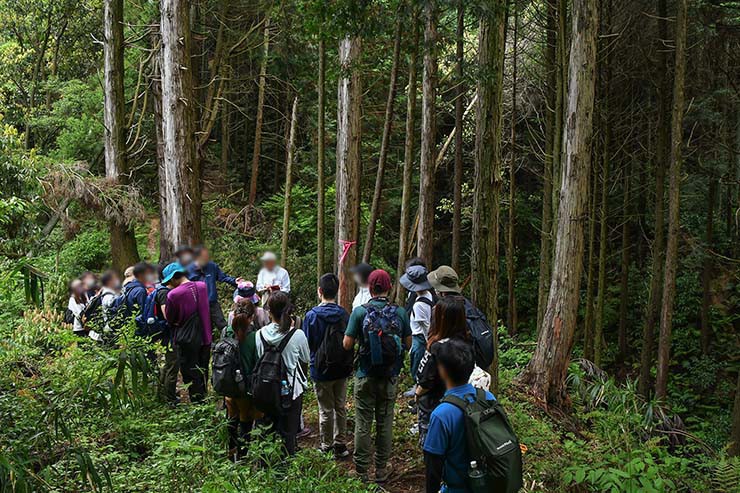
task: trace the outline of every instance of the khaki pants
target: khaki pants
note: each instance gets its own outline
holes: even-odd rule
[[[354,461],[358,472],[366,473],[370,465],[372,439],[371,435],[373,420],[376,424],[375,447],[375,469],[385,468],[390,457],[392,447],[394,410],[397,392],[397,377],[355,377],[355,405],[356,409]]]
[[[319,409],[319,430],[320,444],[322,449],[327,449],[333,446],[346,444],[347,421],[346,420],[346,404],[347,378],[329,381],[319,381],[315,382],[315,387]]]

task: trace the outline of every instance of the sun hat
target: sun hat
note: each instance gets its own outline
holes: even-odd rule
[[[161,281],[162,284],[166,284],[171,281],[174,276],[179,273],[186,274],[187,270],[178,262],[172,262],[165,267],[162,272],[163,277]]]
[[[368,283],[369,289],[371,293],[385,293],[390,291],[392,284],[390,275],[384,270],[380,269],[376,269],[369,275],[368,279]]]
[[[256,289],[253,283],[248,281],[238,283],[233,295],[233,300],[235,303],[243,299],[248,299],[254,304],[259,303],[260,299],[259,295],[256,294]]]
[[[427,278],[432,287],[438,292],[442,293],[449,292],[460,294],[462,290],[459,285],[459,280],[458,275],[455,270],[448,266],[443,265],[428,274]]]
[[[403,287],[410,291],[415,292],[423,291],[431,289],[432,287],[428,280],[428,273],[426,267],[419,265],[415,265],[409,267],[401,277],[400,282]]]
[[[351,273],[358,274],[363,281],[363,282],[367,282],[371,273],[375,270],[374,267],[367,263],[363,262],[354,266],[349,269]]]
[[[266,251],[261,257],[260,259],[262,262],[269,261],[277,261],[277,257],[274,253],[270,251]]]

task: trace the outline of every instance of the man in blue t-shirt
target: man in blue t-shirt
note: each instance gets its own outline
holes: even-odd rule
[[[432,412],[427,436],[423,446],[426,469],[426,493],[467,493],[471,491],[467,485],[467,476],[470,459],[466,445],[464,415],[461,409],[450,403],[443,402]],[[439,347],[436,357],[440,376],[445,383],[447,390],[445,395],[453,395],[473,402],[477,390],[468,382],[474,368],[474,356],[471,346],[462,340],[452,339]],[[486,391],[487,400],[495,400],[494,396]]]
[[[371,345],[366,336],[365,322],[380,318],[389,305],[388,295],[391,289],[391,277],[386,271],[379,269],[372,272],[368,279],[368,287],[372,297],[369,302],[354,309],[350,316],[343,343],[345,350],[352,350],[357,342],[359,346],[359,365],[355,374],[354,394],[356,414],[354,460],[357,474],[361,480],[367,482],[371,456],[372,439],[371,435],[372,423],[376,421],[375,460],[376,473],[375,482],[382,483],[387,481],[391,471],[388,462],[391,454],[393,430],[393,414],[397,393],[398,376],[403,363],[405,353],[411,347],[411,331],[407,314],[403,308],[390,304],[397,333],[393,335],[402,343],[394,365],[380,366],[372,364]]]

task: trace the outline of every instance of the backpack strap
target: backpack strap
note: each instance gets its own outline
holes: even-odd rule
[[[294,334],[296,332],[297,328],[293,328],[286,334],[277,347],[277,352],[282,353],[290,340]],[[263,341],[264,343],[264,339],[263,337]]]
[[[423,296],[416,298],[412,306],[417,304],[418,303],[422,303],[432,307],[435,305],[434,301],[427,298]]]
[[[453,395],[444,396],[441,402],[445,402],[453,405],[458,408],[465,413],[467,408],[470,403],[466,400],[457,396]]]

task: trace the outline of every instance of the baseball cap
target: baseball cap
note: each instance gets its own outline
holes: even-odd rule
[[[368,279],[368,283],[369,289],[371,293],[382,293],[390,291],[392,283],[390,275],[384,270],[380,269],[376,269],[369,275]]]

